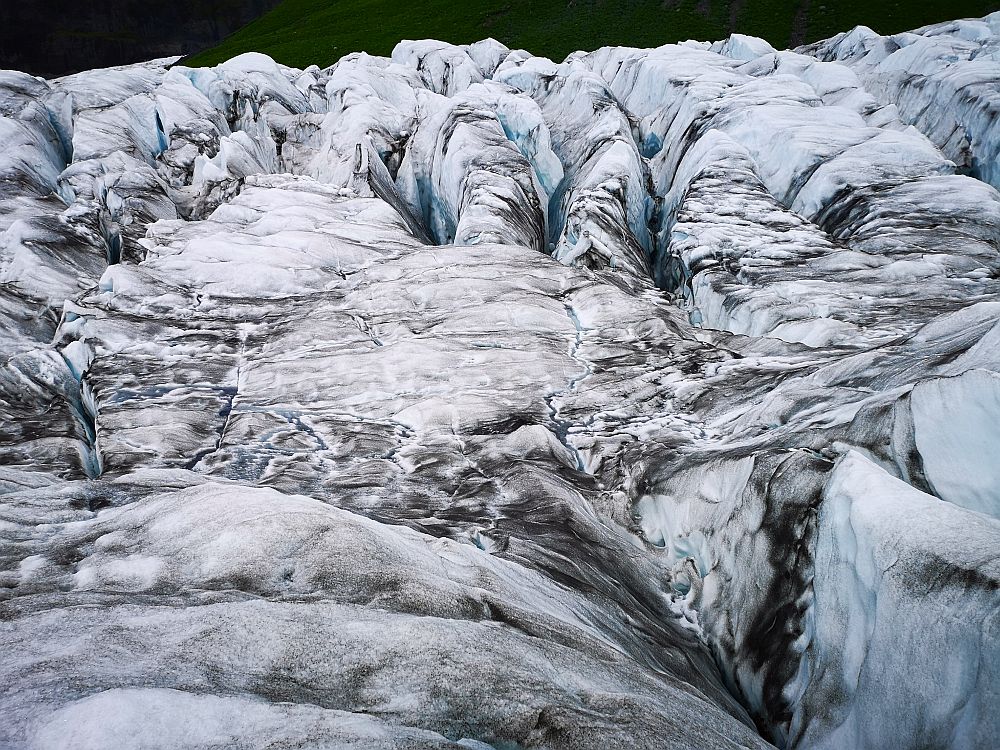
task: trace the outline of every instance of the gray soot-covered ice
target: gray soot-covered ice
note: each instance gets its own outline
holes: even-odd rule
[[[489,40],[468,46],[404,41],[389,59],[354,53],[327,69],[290,70],[257,53],[201,70],[157,61],[47,81],[12,71],[0,76],[0,747],[17,749],[404,748],[608,750],[614,748],[995,749],[1000,729],[1000,13],[885,37],[862,28],[796,51],[777,52],[758,38],[578,53],[559,64]]]

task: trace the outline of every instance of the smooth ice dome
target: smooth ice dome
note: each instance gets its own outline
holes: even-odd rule
[[[883,38],[863,27],[792,52],[740,34],[719,42],[581,51],[558,63],[488,40],[463,47],[429,40],[400,43],[389,58],[352,53],[330,68],[291,69],[255,52],[204,70],[159,61],[48,80],[0,71],[0,678],[0,746],[7,748],[595,748],[985,749],[1000,737],[1000,65],[1000,13]]]

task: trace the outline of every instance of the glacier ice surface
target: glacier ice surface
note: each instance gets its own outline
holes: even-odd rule
[[[254,52],[203,70],[159,60],[46,81],[9,70],[0,74],[0,648],[0,746],[16,748],[404,747],[421,748],[988,748],[1000,733],[1000,215],[999,14],[882,37],[863,27],[790,52],[741,34],[716,42],[576,52],[560,63],[496,43],[401,42],[389,58],[353,53],[330,67],[295,70]]]

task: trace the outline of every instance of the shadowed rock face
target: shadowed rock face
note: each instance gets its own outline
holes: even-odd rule
[[[99,3],[63,0],[23,0],[4,3],[0,11],[0,67],[20,70],[43,76],[57,76],[97,67],[108,67],[157,58],[191,54],[214,44],[278,4],[280,0],[105,0]]]
[[[4,326],[0,328],[0,648],[0,745],[14,747],[766,748],[986,748],[997,732],[1000,499],[996,490],[1000,404],[1000,193],[944,156],[935,139],[904,123],[899,106],[843,65],[736,36],[722,43],[582,52],[559,64],[489,41],[461,47],[430,41],[401,43],[390,59],[351,54],[329,69],[292,70],[254,53],[206,70],[150,63],[44,81],[16,72],[0,76],[0,267]],[[976,81],[995,46],[1000,21],[992,16],[920,32],[978,40]]]

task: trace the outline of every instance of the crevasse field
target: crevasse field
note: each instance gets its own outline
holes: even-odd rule
[[[291,69],[251,52],[211,68],[170,67],[168,59],[47,81],[11,71],[0,74],[0,748],[88,750],[258,748],[651,749],[992,750],[1000,728],[1000,13],[883,38],[863,27],[797,50],[777,52],[759,38],[573,53],[561,64],[488,40],[463,47],[428,41],[400,43],[389,58],[353,53],[329,68]]]

